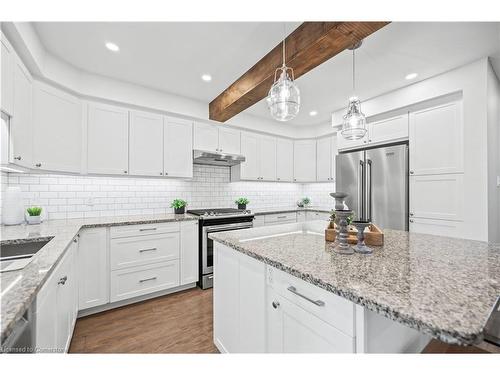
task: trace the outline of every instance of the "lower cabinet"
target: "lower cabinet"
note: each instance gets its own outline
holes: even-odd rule
[[[305,213],[306,221],[317,220],[329,220],[330,216],[329,213],[325,212],[307,211]]]
[[[52,274],[46,282],[37,296],[36,307],[36,347],[39,352],[58,353],[67,351],[69,347],[76,319],[78,306],[77,300],[78,292],[78,286],[77,273],[75,268],[75,264],[77,248],[77,242],[72,242],[60,262]]]

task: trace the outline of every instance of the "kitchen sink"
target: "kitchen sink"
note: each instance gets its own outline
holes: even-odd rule
[[[16,270],[24,268],[35,254],[53,238],[48,236],[48,238],[38,239],[35,241],[11,244],[6,244],[0,245],[0,272],[4,272]]]

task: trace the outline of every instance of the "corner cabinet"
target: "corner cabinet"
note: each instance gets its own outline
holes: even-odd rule
[[[294,182],[312,182],[316,181],[316,140],[300,140],[294,142]]]
[[[171,177],[193,178],[193,143],[192,139],[193,129],[193,125],[191,121],[169,117],[164,117],[164,130],[163,153],[164,176]]]
[[[128,175],[129,131],[129,112],[126,108],[88,102],[87,139],[87,169],[88,173],[107,174]]]
[[[40,82],[35,82],[33,88],[33,117],[34,121],[33,140],[33,158],[32,169],[79,173],[81,172],[82,152],[82,103],[78,98],[63,91]]]

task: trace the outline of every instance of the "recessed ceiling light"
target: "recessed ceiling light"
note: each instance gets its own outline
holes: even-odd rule
[[[212,76],[209,74],[203,74],[201,77],[202,80],[206,82],[210,82],[212,80]]]
[[[319,113],[315,110],[313,110],[309,112],[309,115],[311,116],[315,116]]]
[[[110,50],[110,51],[117,52],[120,50],[119,46],[114,43],[110,42],[106,42],[105,44],[106,48]]]
[[[416,73],[411,73],[405,76],[406,81],[407,80],[411,80],[417,77],[419,75]]]

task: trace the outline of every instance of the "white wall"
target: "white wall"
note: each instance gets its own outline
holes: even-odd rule
[[[500,176],[500,82],[493,69],[490,63],[488,63],[487,70],[487,112],[488,134],[488,199],[489,213],[488,215],[489,241],[500,243],[500,187],[497,186],[497,176]]]

